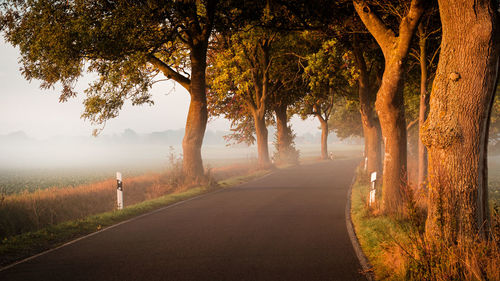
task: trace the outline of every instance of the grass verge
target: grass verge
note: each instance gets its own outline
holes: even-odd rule
[[[397,219],[385,216],[379,213],[379,206],[371,207],[367,205],[369,190],[368,176],[358,169],[357,176],[352,188],[351,201],[351,217],[357,237],[362,249],[372,266],[375,280],[436,280],[440,281],[451,280],[500,280],[500,274],[498,270],[500,263],[500,254],[498,241],[494,237],[500,237],[499,233],[500,228],[498,212],[492,207],[492,221],[491,240],[479,242],[459,240],[458,244],[443,244],[431,245],[425,238],[425,195],[411,196],[406,205],[408,216],[403,219]],[[375,199],[380,202],[380,195]],[[419,197],[416,203],[414,197]],[[407,194],[414,194],[410,190]]]
[[[201,187],[195,187],[182,192],[168,194],[157,198],[132,205],[127,207],[120,211],[116,210],[86,217],[87,218],[70,221],[48,226],[39,230],[25,233],[5,238],[0,242],[0,267],[6,266],[14,262],[56,247],[73,240],[135,217],[184,200],[223,188],[227,188],[244,183],[269,173],[267,170],[259,170],[245,175],[232,177],[218,182],[218,187],[213,188]]]
[[[366,203],[369,192],[369,182],[363,180],[360,172],[358,171],[356,180],[352,188],[351,203],[351,217],[359,243],[370,263],[373,267],[374,275],[376,280],[403,280],[401,275],[404,274],[402,266],[403,260],[401,251],[397,244],[407,240],[402,233],[401,225],[399,225],[393,220],[387,217],[374,215]]]

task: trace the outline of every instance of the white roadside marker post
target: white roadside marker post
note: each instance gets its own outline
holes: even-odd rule
[[[374,202],[375,204],[375,198],[376,192],[375,185],[377,177],[377,173],[376,172],[372,172],[371,175],[371,187],[369,195],[369,204],[371,207]]]
[[[367,171],[367,163],[368,159],[366,156],[365,158],[364,161],[365,159],[364,164],[364,170]]]
[[[117,185],[117,207],[119,210],[123,209],[123,195],[122,178],[122,174],[119,172],[116,173]]]

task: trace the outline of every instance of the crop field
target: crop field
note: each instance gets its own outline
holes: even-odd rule
[[[77,219],[82,219],[90,215],[116,210],[116,182],[113,177],[88,183],[78,184],[73,180],[62,177],[48,180],[39,175],[39,177],[33,176],[31,184],[37,184],[36,179],[47,185],[52,182],[72,182],[76,185],[68,186],[54,186],[46,188],[38,188],[31,193],[26,189],[22,192],[14,192],[9,195],[0,193],[0,241],[6,237],[40,229],[47,226]],[[152,172],[136,176],[129,175],[123,178],[124,192],[124,205],[128,206],[160,197],[167,194],[182,192],[191,187],[184,184],[180,161],[176,161],[172,167],[162,172]],[[218,182],[234,177],[246,175],[257,170],[254,164],[237,163],[211,169],[211,179]],[[97,173],[94,178],[81,178],[82,182],[99,178]]]
[[[53,187],[57,188],[66,187],[73,187],[100,181],[114,178],[117,170],[112,167],[107,167],[98,169],[92,167],[88,168],[57,168],[43,169],[0,169],[0,194],[8,195],[16,193],[29,192]],[[136,176],[151,171],[155,170],[151,168],[146,168],[142,169],[117,169],[127,176]]]

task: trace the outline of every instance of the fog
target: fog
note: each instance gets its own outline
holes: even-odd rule
[[[121,134],[107,135],[96,137],[54,137],[43,140],[39,140],[32,138],[22,131],[0,136],[0,169],[24,169],[93,168],[98,169],[103,168],[153,170],[157,170],[165,168],[170,164],[172,156],[177,159],[182,153],[181,145],[184,129],[171,130],[146,134],[138,134],[132,130],[128,129]],[[257,156],[257,150],[255,146],[237,145],[228,146],[224,139],[228,132],[214,131],[207,131],[202,149],[202,154],[205,164],[217,166],[229,162],[255,161]],[[301,155],[305,157],[319,155],[320,147],[320,137],[319,133],[315,135],[309,134],[297,136],[297,146],[301,151]],[[337,143],[340,148],[342,144],[332,135],[330,135],[331,145]],[[271,155],[274,147],[270,142]],[[269,135],[273,136],[272,129]]]

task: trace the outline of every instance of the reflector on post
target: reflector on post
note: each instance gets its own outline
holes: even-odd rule
[[[122,178],[122,174],[119,172],[116,173],[117,185],[117,207],[119,210],[123,209],[123,195]]]
[[[370,207],[374,202],[375,204],[375,198],[376,192],[375,185],[377,177],[377,173],[376,172],[372,172],[371,175],[371,187],[369,195],[369,203]]]

